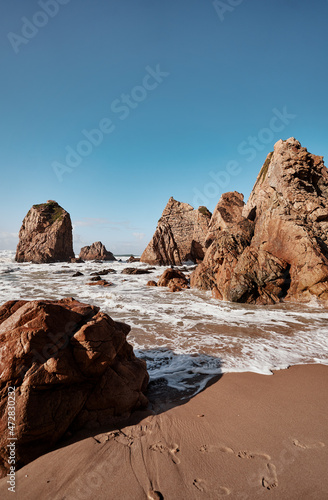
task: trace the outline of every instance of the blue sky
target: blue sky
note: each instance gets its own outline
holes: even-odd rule
[[[327,37],[328,1],[321,0],[233,0],[215,2],[208,0],[42,0],[38,1],[14,0],[0,5],[1,94],[0,151],[1,185],[0,214],[0,249],[15,248],[21,222],[31,205],[55,198],[70,214],[74,225],[74,248],[77,253],[81,246],[100,240],[114,253],[140,253],[145,247],[170,196],[195,206],[202,204],[213,210],[223,191],[238,190],[248,197],[265,157],[278,139],[294,136],[311,152],[328,157],[327,67]],[[75,160],[68,154],[75,150]]]

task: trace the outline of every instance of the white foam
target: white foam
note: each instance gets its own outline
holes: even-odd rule
[[[150,375],[153,380],[163,376],[172,387],[182,389],[196,383],[198,391],[210,377],[220,372],[232,372],[251,371],[270,375],[272,370],[282,369],[290,365],[306,363],[319,363],[328,364],[328,310],[315,303],[304,305],[254,306],[221,302],[211,298],[210,293],[196,290],[187,290],[173,294],[165,288],[146,287],[147,280],[158,278],[166,268],[158,266],[151,274],[137,275],[120,274],[125,267],[148,268],[146,264],[119,262],[72,264],[43,264],[15,263],[13,252],[3,250],[0,254],[0,302],[16,299],[57,299],[70,296],[82,301],[96,305],[116,320],[124,321],[132,327],[129,342],[148,359]],[[113,283],[113,287],[86,286],[90,279],[90,273],[109,268],[115,269],[118,274],[109,274],[102,277]],[[72,274],[78,270],[85,276],[72,278]]]

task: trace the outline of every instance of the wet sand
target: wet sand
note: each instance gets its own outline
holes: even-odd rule
[[[303,365],[276,372],[272,377],[250,373],[236,373],[223,375],[218,381],[187,402],[156,415],[146,412],[139,412],[119,430],[102,429],[50,453],[27,465],[17,473],[16,495],[7,491],[6,479],[0,480],[0,498],[68,500],[90,499],[95,500],[155,499],[176,500],[202,499],[207,500],[225,498],[248,500],[260,498],[321,500],[328,498],[328,367],[321,365]]]

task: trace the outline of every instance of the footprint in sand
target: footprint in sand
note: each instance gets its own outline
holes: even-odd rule
[[[113,439],[117,442],[125,446],[130,447],[133,445],[134,440],[135,439],[131,436],[126,435],[123,431],[118,430],[112,432],[106,433],[106,441],[109,441]]]
[[[266,472],[262,479],[262,486],[269,490],[270,490],[278,486],[278,480],[276,471],[276,467],[273,464],[269,463],[266,466]]]
[[[199,491],[203,492],[205,489],[206,484],[205,483],[203,480],[199,479],[194,479],[193,484],[194,488],[195,486]]]
[[[202,453],[219,451],[225,453],[234,454],[237,458],[252,459],[259,458],[263,459],[267,461],[271,460],[271,457],[269,455],[262,453],[253,452],[241,450],[242,451],[234,451],[232,448],[218,445],[219,446],[211,445],[203,445],[199,448]]]
[[[325,444],[321,442],[314,443],[312,444],[306,445],[302,443],[296,439],[293,439],[293,445],[303,449],[316,449],[320,448],[325,447]]]
[[[193,486],[199,490],[200,491],[206,493],[208,489],[205,481],[201,479],[194,479],[193,484]],[[224,496],[230,495],[231,491],[231,490],[225,487],[220,486],[218,489],[215,489],[215,492],[217,495]]]
[[[246,450],[235,451],[231,448],[226,446],[218,445],[205,445],[200,446],[200,452],[205,453],[217,451],[233,455],[238,458],[245,459],[261,459],[267,462],[271,460],[271,458],[268,454],[255,452],[245,451]],[[266,465],[265,473],[262,478],[261,482],[262,486],[270,490],[278,486],[278,480],[275,465],[269,462]],[[230,494],[230,490],[226,488],[221,488],[222,491],[216,492],[220,495],[226,495]]]
[[[158,491],[153,490],[149,490],[147,495],[147,499],[150,500],[164,500],[164,496]]]
[[[180,464],[180,459],[175,455],[179,452],[179,448],[177,444],[173,444],[169,446],[167,446],[161,442],[157,442],[159,443],[152,444],[149,448],[150,450],[162,453],[168,453],[171,459],[174,464]]]

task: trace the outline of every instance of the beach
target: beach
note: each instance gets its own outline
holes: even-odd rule
[[[327,395],[328,367],[321,365],[299,365],[275,372],[272,376],[250,373],[228,373],[187,402],[172,407],[162,408],[157,415],[151,410],[137,412],[127,421],[122,422],[120,426],[81,433],[61,443],[62,447],[43,456],[18,471],[16,475],[16,498],[30,500],[37,498],[57,500],[99,499],[122,500],[129,498],[140,499],[217,499],[226,497],[243,500],[261,498],[286,499],[326,499],[328,490],[326,479],[328,456],[328,400]],[[2,499],[12,498],[12,493],[7,491],[6,479],[0,481],[0,495]]]

